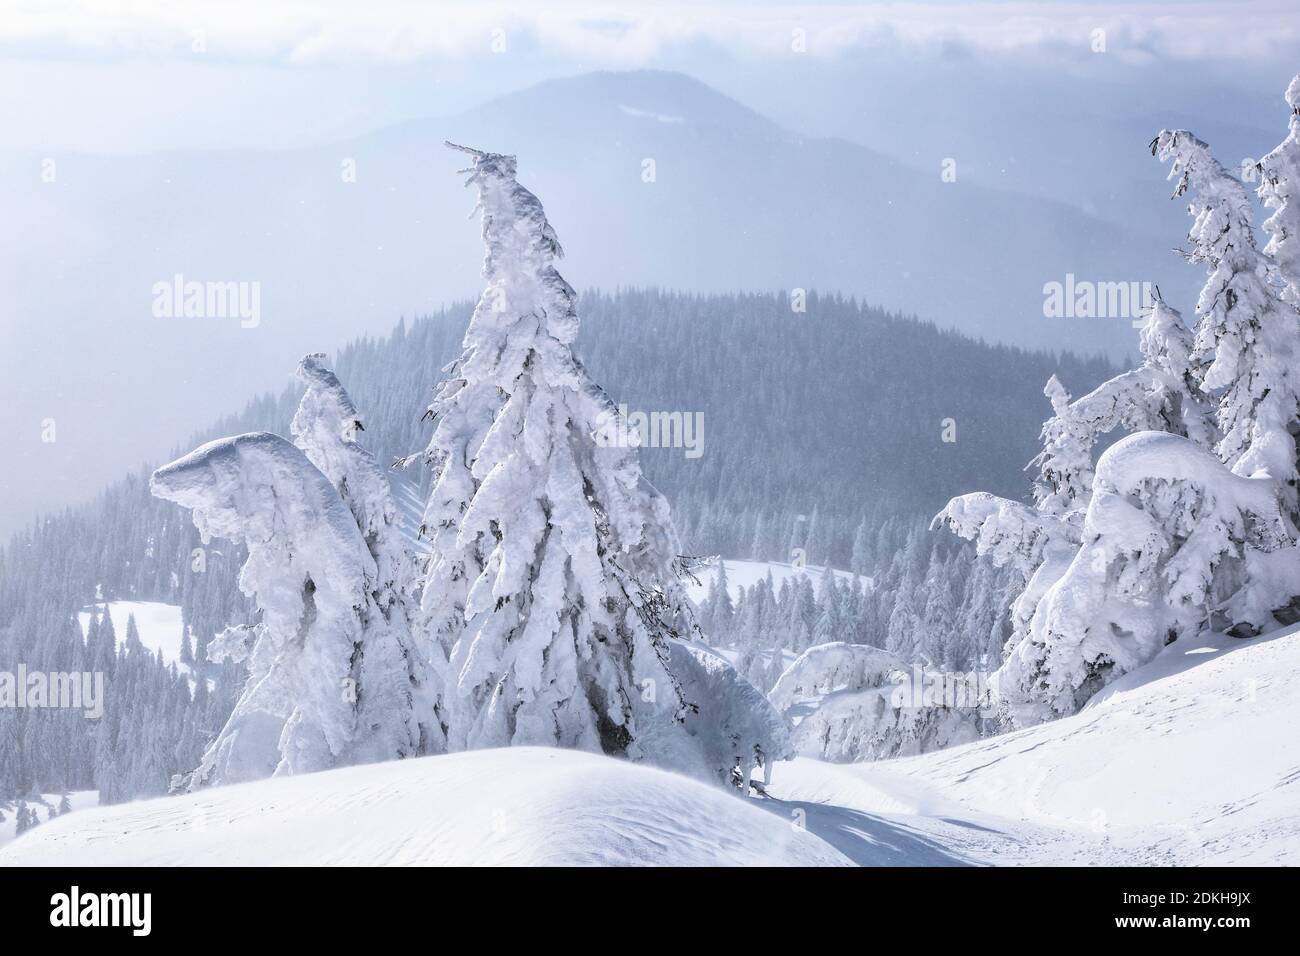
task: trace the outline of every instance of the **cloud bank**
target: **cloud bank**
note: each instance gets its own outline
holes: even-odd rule
[[[962,2],[830,4],[720,2],[691,4],[549,0],[527,4],[398,0],[222,0],[71,0],[55,5],[27,0],[0,1],[0,52],[13,56],[45,58],[175,58],[201,56],[305,65],[361,61],[410,62],[428,58],[464,58],[531,49],[601,65],[642,66],[685,46],[705,44],[736,57],[805,55],[818,58],[844,57],[872,49],[951,53],[1093,56],[1101,35],[1106,53],[1135,63],[1166,59],[1227,61],[1276,59],[1300,49],[1300,23],[1291,0],[1138,3]]]

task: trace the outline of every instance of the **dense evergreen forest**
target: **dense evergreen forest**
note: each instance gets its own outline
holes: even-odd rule
[[[802,312],[784,294],[692,295],[647,290],[584,294],[578,351],[592,377],[631,412],[679,413],[703,424],[692,447],[643,447],[645,475],[669,498],[684,547],[693,554],[835,566],[875,580],[874,589],[828,580],[781,596],[760,584],[736,606],[711,598],[703,619],[717,636],[750,652],[747,675],[764,690],[774,681],[772,649],[799,650],[814,638],[870,643],[961,667],[989,666],[1005,638],[1006,576],[974,561],[969,545],[926,531],[929,518],[952,495],[980,488],[1023,499],[1030,487],[1022,468],[1038,449],[1039,425],[1052,413],[1041,384],[1055,373],[1077,396],[1115,373],[1109,362],[991,345],[840,297],[809,294]],[[0,710],[0,799],[94,787],[106,802],[166,792],[171,775],[190,768],[229,710],[242,677],[233,666],[205,664],[204,645],[222,627],[251,617],[234,577],[244,556],[219,540],[203,547],[186,513],[149,495],[147,465],[104,490],[94,501],[38,520],[0,549],[0,660],[24,662],[29,670],[96,669],[107,674],[107,706],[101,721],[54,710]],[[339,352],[335,368],[364,416],[364,441],[383,462],[409,459],[394,476],[409,498],[423,498],[431,475],[418,454],[430,432],[423,415],[443,366],[456,354],[471,307],[465,302],[397,327],[388,339],[360,339]],[[196,680],[188,678],[95,615],[84,640],[75,615],[92,602],[129,599],[180,603]],[[175,451],[217,436],[253,430],[286,431],[301,390],[259,398]]]

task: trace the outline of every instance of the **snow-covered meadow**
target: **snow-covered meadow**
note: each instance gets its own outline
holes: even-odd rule
[[[177,605],[148,601],[111,601],[102,602],[82,610],[77,617],[84,638],[87,632],[92,615],[101,616],[107,611],[111,618],[119,646],[125,642],[129,619],[134,618],[141,643],[148,652],[161,654],[164,662],[177,665],[180,670],[188,672],[189,668],[181,662],[182,620],[182,609]]]

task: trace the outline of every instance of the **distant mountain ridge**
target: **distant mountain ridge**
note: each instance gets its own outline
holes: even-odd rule
[[[177,152],[136,157],[62,156],[56,185],[32,176],[31,157],[1,161],[0,195],[10,223],[0,236],[0,279],[8,293],[0,308],[0,378],[13,390],[0,407],[0,425],[16,436],[14,466],[0,480],[0,491],[15,511],[0,521],[11,529],[36,510],[81,497],[85,480],[102,481],[199,426],[217,409],[274,386],[296,356],[388,329],[396,318],[477,293],[480,255],[475,227],[465,221],[472,202],[453,175],[461,161],[441,145],[447,139],[519,154],[521,180],[541,197],[567,251],[565,275],[577,287],[657,286],[706,292],[814,289],[848,295],[995,341],[1081,353],[1134,351],[1137,337],[1128,318],[1065,320],[1043,317],[1043,285],[1071,274],[1096,281],[1156,280],[1172,302],[1179,282],[1195,276],[1163,247],[1063,205],[940,179],[940,159],[926,171],[844,141],[803,138],[694,80],[670,72],[596,73],[543,83],[455,117],[409,123],[340,144],[290,151]],[[235,318],[156,318],[150,290],[178,275],[195,280],[258,283],[261,312],[254,328]],[[42,442],[39,421],[59,422],[58,442]]]

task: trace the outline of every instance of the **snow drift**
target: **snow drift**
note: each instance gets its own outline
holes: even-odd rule
[[[216,788],[181,796],[82,811],[44,824],[0,852],[0,865],[85,866],[126,865],[532,865],[844,865],[849,861],[814,834],[717,787],[624,760],[550,748],[504,748],[354,767]]]

